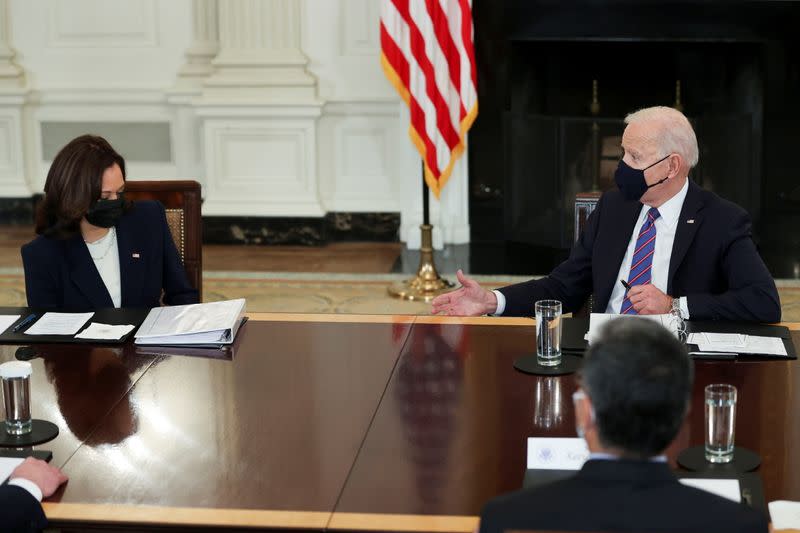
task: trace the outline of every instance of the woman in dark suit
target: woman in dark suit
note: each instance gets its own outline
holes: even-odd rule
[[[125,162],[106,140],[98,136],[84,135],[71,141],[57,154],[49,170],[44,189],[44,198],[37,209],[36,224],[37,238],[22,247],[28,306],[33,307],[83,311],[114,307],[156,307],[164,303],[168,305],[198,303],[198,293],[189,283],[168,227],[163,205],[153,201],[127,202],[124,197],[125,179]]]

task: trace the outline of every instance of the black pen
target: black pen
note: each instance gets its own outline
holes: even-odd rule
[[[621,279],[620,278],[620,283],[623,285],[626,290],[626,294],[631,288],[631,287],[625,280]]]
[[[25,317],[22,321],[17,324],[12,328],[12,332],[17,332],[30,323],[36,319],[37,315],[32,313]]]
[[[689,353],[690,357],[697,359],[710,359],[729,360],[733,360],[737,358],[739,354],[730,352],[718,352],[696,351],[691,351],[687,353]]]

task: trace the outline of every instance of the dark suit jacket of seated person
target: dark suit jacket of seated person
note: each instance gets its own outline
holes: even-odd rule
[[[39,532],[49,525],[40,503],[41,499],[50,497],[61,484],[68,479],[59,469],[40,460],[29,457],[12,472],[9,478],[9,482],[0,486],[0,531],[7,532]]]
[[[119,251],[121,291],[121,307],[155,307],[160,305],[163,287],[163,303],[170,305],[198,303],[198,292],[190,285],[167,224],[163,205],[154,201],[140,201],[133,204],[130,210],[123,215],[115,227]],[[21,248],[25,275],[27,299],[29,307],[52,308],[79,311],[114,307],[111,297],[80,234],[65,241],[41,235]]]
[[[722,320],[764,322],[779,322],[781,318],[780,302],[775,282],[759,254],[752,239],[752,225],[748,214],[742,208],[700,187],[690,180],[686,197],[679,219],[669,265],[666,294],[685,298],[689,318],[699,320]],[[618,272],[642,204],[625,200],[618,189],[603,194],[567,260],[555,268],[547,277],[500,288],[506,299],[505,316],[533,316],[533,302],[545,299],[555,299],[563,302],[564,312],[578,311],[592,294],[593,312],[606,312],[613,290],[620,284]],[[618,314],[622,309],[611,309]]]
[[[656,107],[643,109],[628,115],[622,141],[624,155],[615,174],[618,188],[602,195],[568,258],[545,277],[501,288],[494,292],[482,291],[475,283],[468,299],[459,291],[438,297],[433,303],[433,311],[451,314],[494,313],[515,316],[533,316],[535,301],[549,299],[561,300],[564,312],[579,311],[591,294],[593,312],[653,314],[670,312],[674,307],[685,319],[778,322],[781,316],[779,296],[773,279],[761,258],[752,239],[750,218],[745,210],[696,185],[687,175],[698,160],[697,139],[685,115],[671,108]],[[633,288],[627,294],[619,279],[627,280]]]
[[[118,251],[119,295],[120,307],[158,307],[162,302],[168,305],[198,303],[198,293],[190,284],[168,227],[164,207],[157,201],[143,201],[132,203],[124,201],[124,161],[103,138],[87,135],[75,139],[62,149],[53,161],[45,186],[45,195],[37,214],[37,238],[22,247],[28,305],[32,307],[82,311],[115,307],[111,294],[89,250],[87,235],[104,235],[110,246],[115,243]]]
[[[25,532],[38,532],[47,527],[48,523],[41,506],[37,499],[23,488],[13,485],[0,485],[0,531]]]
[[[628,532],[650,532],[759,533],[768,531],[767,517],[755,509],[680,483],[662,454],[681,429],[692,395],[692,364],[685,347],[665,328],[649,320],[617,319],[608,324],[599,340],[590,347],[579,375],[579,389],[573,396],[577,432],[584,437],[591,453],[590,458],[578,472],[570,478],[497,497],[486,504],[480,517],[480,533],[500,533],[510,530]]]

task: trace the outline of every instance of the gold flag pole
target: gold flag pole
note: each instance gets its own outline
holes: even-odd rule
[[[421,233],[420,261],[416,276],[408,280],[395,283],[388,287],[388,292],[391,296],[405,300],[429,302],[438,295],[448,291],[453,288],[454,284],[439,276],[434,261],[432,239],[432,226],[429,222],[429,208],[428,189],[425,181],[424,160],[422,165],[423,183],[423,223],[420,227]]]

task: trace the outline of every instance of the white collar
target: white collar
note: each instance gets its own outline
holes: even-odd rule
[[[689,179],[687,178],[680,191],[658,208],[658,211],[663,222],[669,226],[673,225],[678,221],[683,204],[688,192]],[[651,207],[644,204],[644,207],[650,208]]]

